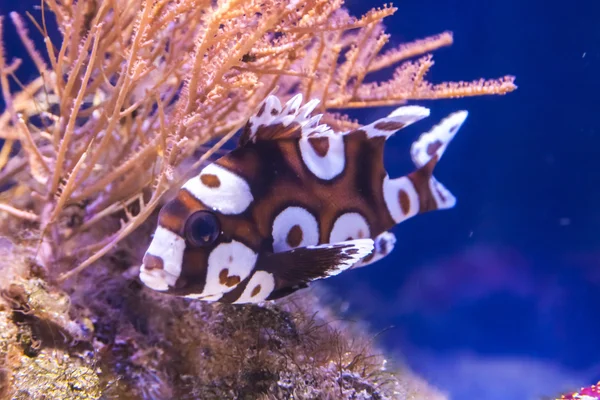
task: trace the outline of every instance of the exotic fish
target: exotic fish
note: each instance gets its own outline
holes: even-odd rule
[[[302,106],[302,95],[296,95],[283,105],[277,97],[269,96],[246,124],[236,149],[206,167],[182,186],[175,197],[164,205],[159,214],[157,227],[140,269],[140,279],[147,286],[157,291],[210,301],[233,303],[253,303],[280,298],[308,285],[312,281],[336,275],[347,269],[370,264],[389,254],[397,241],[389,229],[412,216],[432,210],[452,208],[456,198],[432,176],[434,168],[467,116],[467,111],[453,113],[413,143],[410,154],[417,169],[406,176],[391,179],[383,167],[383,153],[386,140],[396,131],[428,116],[429,109],[418,106],[405,106],[398,108],[386,117],[358,129],[343,133],[335,132],[325,124],[319,124],[321,115],[311,115],[319,101],[311,100]]]

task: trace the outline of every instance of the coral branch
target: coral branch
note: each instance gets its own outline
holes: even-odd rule
[[[37,214],[27,211],[20,210],[11,206],[7,204],[0,203],[0,210],[8,213],[18,218],[32,222],[36,222],[40,220]]]
[[[75,122],[85,94],[85,90],[93,69],[93,62],[89,62],[86,69],[84,77],[70,113],[63,111],[63,115],[69,115],[68,122],[58,152],[53,176],[50,189],[50,193],[55,193],[58,187],[59,181],[64,169],[64,163],[70,143],[75,127]],[[97,50],[100,36],[97,34],[101,27],[100,25],[95,25],[91,35],[89,35],[84,45],[84,50],[88,47],[92,38],[94,38],[94,43],[90,59],[93,61]],[[65,88],[65,93],[70,93],[79,69],[83,65],[85,51],[82,51],[76,65],[75,71],[73,71]],[[64,101],[63,105],[67,104]]]
[[[6,165],[8,161],[12,147],[13,149],[14,140],[8,139],[10,140],[8,140],[1,144],[0,151],[0,171],[2,171]]]
[[[17,118],[17,125],[18,129],[21,134],[21,143],[28,156],[31,174],[39,183],[45,183],[50,172],[50,168],[44,159],[37,145],[36,145],[29,129],[22,118]]]
[[[396,64],[401,61],[417,56],[434,51],[442,47],[448,46],[453,43],[453,37],[451,32],[443,32],[443,33],[403,44],[394,49],[390,50],[376,58],[369,67],[369,72],[376,71]]]
[[[44,75],[48,69],[46,64],[41,56],[36,49],[34,44],[32,40],[28,37],[28,31],[25,26],[23,21],[19,15],[15,12],[11,12],[10,16],[16,28],[17,32],[27,51],[34,62],[40,74]]]

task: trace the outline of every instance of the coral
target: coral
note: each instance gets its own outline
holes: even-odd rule
[[[444,398],[406,371],[385,369],[385,361],[364,331],[339,322],[307,291],[266,307],[213,305],[165,296],[144,289],[136,279],[140,260],[156,222],[156,212],[168,194],[231,139],[271,92],[285,101],[297,93],[321,100],[322,120],[338,131],[351,129],[358,124],[343,113],[343,109],[395,105],[418,99],[433,99],[506,93],[516,89],[512,78],[433,84],[424,77],[433,64],[430,52],[452,43],[452,34],[447,32],[383,51],[389,39],[381,22],[397,10],[389,5],[357,18],[350,16],[339,0],[45,0],[30,24],[14,12],[9,17],[40,76],[24,84],[19,80],[19,69],[26,61],[8,58],[0,45],[0,84],[6,107],[0,120],[0,398],[34,398],[213,399]],[[390,81],[371,83],[369,74],[391,67],[396,68]],[[57,21],[59,42],[54,41],[45,24],[50,17]],[[9,25],[0,19],[0,36]]]
[[[597,384],[586,387],[582,387],[579,391],[561,396],[560,398],[556,398],[556,400],[596,400],[600,399],[600,380]]]

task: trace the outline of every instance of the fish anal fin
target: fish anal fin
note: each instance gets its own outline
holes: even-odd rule
[[[259,258],[257,269],[263,270],[273,275],[275,279],[275,287],[273,292],[298,285],[302,285],[312,281],[336,275],[350,268],[373,251],[374,243],[372,239],[356,239],[333,244],[327,244],[297,248],[289,251],[269,254]]]
[[[359,262],[352,267],[352,269],[361,268],[374,263],[382,259],[391,253],[394,247],[396,242],[396,238],[394,234],[390,232],[386,231],[380,234],[374,238],[374,249],[372,253],[368,255]]]

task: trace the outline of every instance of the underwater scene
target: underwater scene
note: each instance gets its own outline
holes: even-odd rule
[[[407,0],[391,4],[371,0],[0,0],[0,399],[178,399],[517,400],[600,399],[600,197],[594,165],[600,144],[595,95],[600,89],[600,3],[590,0],[580,2]]]

